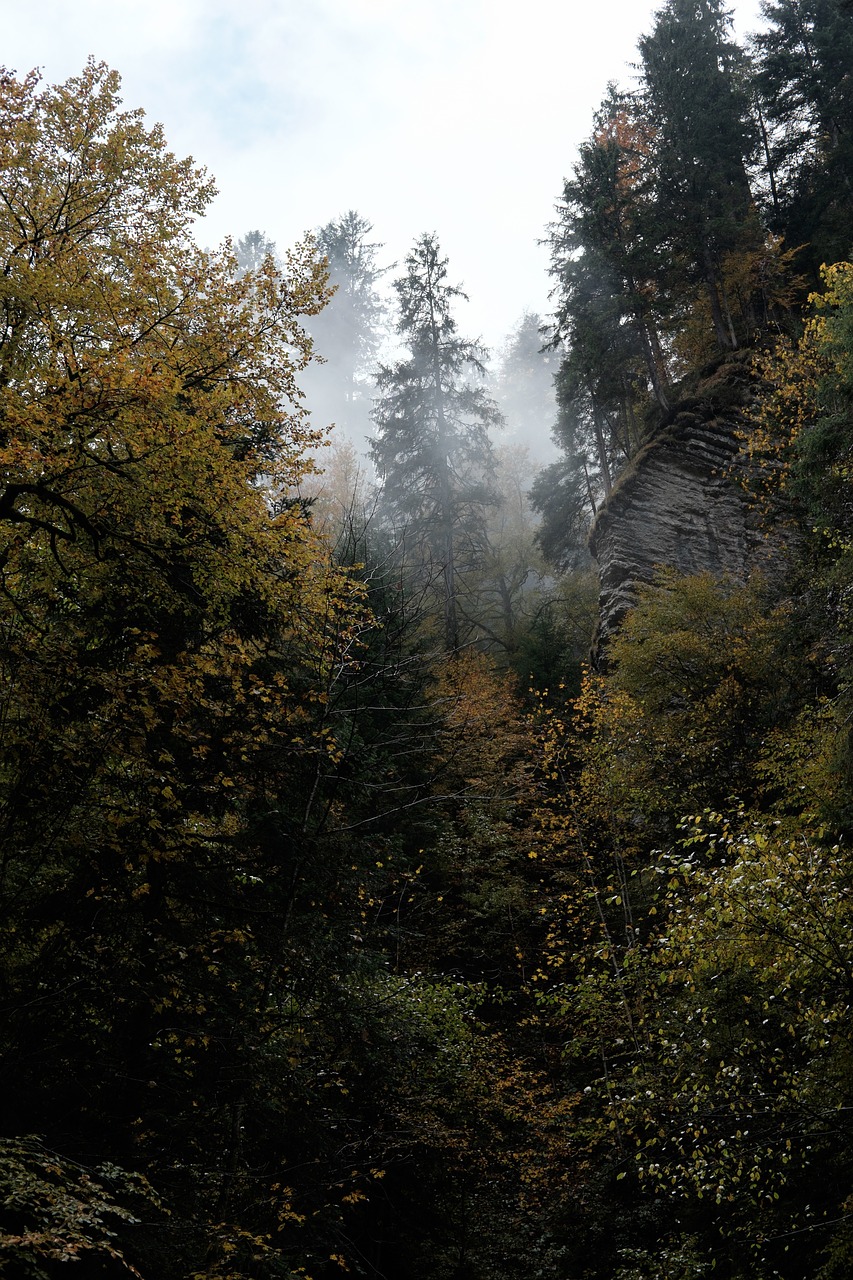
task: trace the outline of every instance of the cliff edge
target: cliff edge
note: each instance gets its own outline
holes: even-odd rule
[[[768,534],[735,475],[754,465],[741,448],[748,425],[747,410],[758,392],[748,353],[740,353],[703,372],[692,394],[681,398],[666,417],[652,440],[633,458],[597,517],[590,538],[590,549],[600,574],[600,616],[594,656],[598,656],[627,610],[635,604],[638,584],[651,581],[658,567],[671,567],[685,574],[709,572],[745,580],[755,569],[776,575],[785,561],[781,539]]]

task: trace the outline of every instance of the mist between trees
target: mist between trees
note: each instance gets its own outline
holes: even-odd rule
[[[524,315],[495,361],[456,324],[461,288],[434,232],[419,233],[403,263],[385,263],[368,220],[350,211],[287,251],[256,231],[208,252],[191,235],[214,191],[208,177],[121,103],[119,75],[93,60],[65,85],[0,72],[0,1276],[36,1280],[327,1280],[345,1274],[386,1280],[846,1280],[853,1269],[853,1081],[851,912],[853,811],[853,265],[853,20],[847,0],[778,0],[750,50],[737,47],[718,0],[668,0],[641,42],[637,84],[608,90],[561,195],[551,237],[554,315]],[[731,467],[757,531],[789,549],[777,577],[660,571],[640,588],[597,673],[585,664],[598,607],[585,536],[682,415],[737,412],[742,446]],[[535,451],[553,428],[558,459]]]
[[[487,350],[458,334],[453,305],[467,295],[449,279],[449,265],[434,234],[422,234],[400,268],[379,266],[381,246],[370,239],[373,226],[353,210],[316,232],[313,241],[329,268],[330,302],[307,325],[318,359],[304,371],[300,384],[314,423],[331,427],[329,442],[314,455],[319,473],[300,484],[300,499],[310,504],[313,521],[336,542],[344,559],[370,554],[398,567],[435,621],[436,637],[449,653],[473,642],[527,679],[532,670],[531,630],[555,649],[564,625],[573,633],[569,648],[577,662],[591,626],[591,597],[587,579],[579,587],[578,617],[563,617],[569,604],[538,544],[538,520],[528,494],[537,466],[556,451],[549,440],[556,414],[554,375],[557,363],[539,315],[525,314],[506,341],[495,373],[489,374]],[[238,240],[234,249],[241,271],[254,270],[276,248],[263,233],[255,230]],[[574,552],[579,564],[587,561],[581,532]]]

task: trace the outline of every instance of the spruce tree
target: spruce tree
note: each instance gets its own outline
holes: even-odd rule
[[[749,294],[733,298],[727,286],[727,275],[734,258],[760,254],[764,238],[756,215],[747,170],[756,149],[757,133],[750,111],[743,54],[729,35],[729,17],[720,0],[670,0],[657,14],[653,32],[640,40],[645,113],[653,130],[656,197],[656,241],[682,251],[689,278],[704,291],[718,347],[722,350],[737,348],[756,326]]]
[[[764,118],[768,121],[768,158],[778,177],[781,225],[791,245],[811,241],[813,265],[846,257],[853,251],[853,25],[849,9],[839,0],[766,0],[762,10],[767,25],[754,39],[758,59],[757,88]]]
[[[489,430],[502,419],[484,384],[486,350],[478,343],[460,337],[451,307],[466,294],[447,280],[447,264],[434,234],[423,234],[405,260],[405,273],[394,282],[399,304],[398,337],[409,348],[406,357],[379,369],[379,395],[374,413],[377,435],[371,446],[375,466],[384,482],[384,503],[394,519],[405,526],[406,543],[412,550],[422,579],[439,590],[445,648],[454,652],[463,640],[459,605],[466,570],[470,568],[483,544],[485,508],[494,501],[492,480],[493,464]]]
[[[377,255],[382,245],[368,240],[373,228],[371,223],[352,209],[345,214],[321,227],[315,234],[318,250],[326,259],[334,294],[328,306],[313,320],[310,329],[316,351],[323,363],[310,369],[303,383],[312,414],[320,423],[332,421],[359,450],[365,448],[369,434],[371,402],[375,393],[375,379],[378,351],[385,332],[386,308],[377,286],[387,269],[378,266]]]
[[[650,388],[660,406],[666,410],[668,374],[659,332],[665,318],[663,279],[671,266],[671,253],[662,253],[655,234],[651,130],[633,101],[612,87],[596,115],[591,138],[581,146],[572,178],[565,183],[559,219],[551,231],[552,273],[557,281],[556,333],[574,349],[583,343],[591,328],[597,332],[598,358],[589,353],[584,362],[592,377],[617,389],[616,401],[623,401],[636,375],[631,366],[641,365]],[[602,360],[604,346],[610,353]]]

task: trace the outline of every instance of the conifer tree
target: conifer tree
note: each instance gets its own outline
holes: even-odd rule
[[[546,335],[542,320],[536,312],[525,311],[504,343],[495,384],[495,395],[513,441],[529,448],[534,459],[541,453],[556,416],[554,380],[559,361],[559,353],[545,347]]]
[[[331,284],[337,289],[325,313],[333,350],[342,361],[342,372],[349,382],[348,400],[352,403],[358,398],[359,382],[373,374],[386,309],[377,291],[377,284],[386,270],[377,266],[377,253],[383,246],[366,240],[374,228],[371,223],[352,209],[345,214],[322,227],[317,234],[318,249],[328,260]]]
[[[330,283],[334,290],[330,303],[311,323],[310,330],[316,351],[323,363],[310,368],[302,382],[312,414],[319,423],[334,422],[359,449],[365,446],[369,432],[371,402],[374,395],[377,355],[384,334],[386,308],[377,286],[387,269],[378,266],[377,255],[383,245],[368,241],[373,225],[353,209],[322,227],[315,234],[318,250],[328,263]]]
[[[853,238],[853,23],[841,0],[766,0],[762,10],[767,25],[754,39],[759,62],[756,82],[760,101],[769,126],[768,161],[778,173],[782,223],[790,243],[813,242],[813,265],[850,255]]]
[[[751,297],[731,298],[727,290],[727,267],[735,256],[761,253],[764,240],[755,210],[746,168],[756,149],[756,127],[751,118],[741,51],[729,36],[729,17],[720,0],[671,0],[657,13],[654,31],[640,40],[645,113],[653,131],[656,198],[656,241],[682,252],[689,280],[703,288],[719,349],[737,349],[755,326]]]
[[[234,252],[241,275],[261,269],[267,257],[271,257],[275,263],[277,258],[276,245],[262,230],[253,229],[240,238],[234,247]]]
[[[378,435],[372,446],[373,459],[384,482],[385,503],[394,519],[406,525],[408,546],[413,547],[422,577],[438,586],[443,618],[444,645],[451,652],[463,641],[459,602],[465,572],[484,540],[484,510],[494,499],[491,477],[493,466],[489,429],[502,419],[484,384],[486,351],[480,344],[460,337],[452,310],[454,301],[467,298],[460,288],[447,282],[447,264],[434,234],[423,234],[405,260],[406,272],[394,282],[400,309],[397,333],[408,348],[408,355],[392,365],[381,366],[375,419]]]
[[[538,539],[548,559],[565,569],[582,559],[588,525],[601,500],[608,497],[616,474],[640,444],[636,407],[651,392],[661,407],[666,408],[667,369],[659,332],[660,271],[647,227],[651,206],[646,162],[649,150],[648,130],[632,102],[612,86],[594,121],[592,136],[582,146],[571,177],[565,182],[557,219],[550,229],[551,267],[556,305],[549,345],[561,357],[555,380],[558,414],[552,438],[563,456],[540,472],[531,491],[533,506],[544,518]]]
[[[556,334],[572,348],[587,347],[582,362],[590,378],[612,388],[611,396],[624,418],[626,396],[641,369],[660,407],[666,409],[668,374],[659,332],[665,314],[662,282],[672,254],[662,255],[655,241],[651,130],[633,101],[612,87],[595,117],[592,136],[582,146],[571,179],[565,182],[559,220],[551,231],[552,274],[557,280]]]

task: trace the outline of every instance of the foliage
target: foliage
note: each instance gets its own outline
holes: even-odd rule
[[[813,635],[812,694],[788,736],[776,734],[768,755],[767,769],[777,777],[785,762],[801,771],[803,787],[809,791],[815,819],[830,823],[835,832],[851,829],[849,805],[851,764],[845,721],[848,714],[851,666],[851,621],[847,604],[853,560],[849,541],[850,507],[849,443],[853,384],[853,268],[843,262],[824,269],[825,293],[812,295],[813,313],[798,344],[785,344],[761,363],[768,386],[757,415],[751,446],[756,456],[773,458],[773,466],[765,467],[753,487],[754,500],[771,517],[783,502],[792,510],[801,530],[804,558],[798,625],[801,633]]]
[[[785,241],[771,146],[758,88],[764,71],[753,74],[744,53],[731,37],[730,16],[717,0],[673,0],[656,11],[653,30],[640,39],[640,86],[631,94],[610,86],[564,190],[549,237],[555,311],[549,339],[562,358],[556,380],[559,410],[555,439],[564,456],[539,476],[535,503],[544,516],[543,545],[559,565],[569,564],[585,508],[588,520],[608,497],[618,475],[668,415],[682,379],[727,351],[756,344],[767,331],[789,331],[795,324],[794,307],[802,298],[803,280],[796,272],[805,235]],[[763,226],[753,191],[761,142],[776,202],[776,215]],[[800,161],[805,141],[795,149]]]
[[[479,950],[467,937],[454,954],[466,975],[445,972],[453,900],[500,943],[499,980],[510,983],[516,963],[507,922],[525,916],[523,881],[507,891],[498,878],[518,854],[512,809],[523,789],[519,720],[507,682],[474,655],[431,666],[420,639],[421,620],[387,571],[339,569],[298,494],[314,443],[296,385],[312,346],[300,323],[328,298],[325,269],[309,245],[241,274],[232,252],[201,253],[187,234],[210,189],[136,114],[119,112],[117,77],[92,63],[81,78],[49,90],[7,78],[2,367],[2,491],[3,933],[2,1109],[6,1126],[40,1126],[66,1157],[10,1154],[10,1175],[27,1202],[9,1201],[8,1235],[44,1275],[83,1249],[117,1272],[218,1277],[327,1275],[362,1264],[379,1267],[384,1240],[413,1275],[432,1257],[448,1259],[466,1245],[467,1215],[452,1210],[476,1160],[484,1215],[499,1220],[486,1169],[498,1165],[502,1194],[520,1196],[507,1134],[521,1127],[526,1073],[475,1012]],[[144,1178],[155,1188],[164,1208],[132,1223]],[[406,1230],[427,1183],[430,1209],[421,1227]],[[454,850],[462,846],[478,883],[465,884]],[[92,1150],[111,1175],[84,1172]],[[368,593],[376,606],[377,627],[362,603]]]
[[[89,1170],[48,1150],[34,1136],[0,1140],[0,1274],[46,1278],[53,1274],[50,1262],[69,1263],[96,1255],[106,1266],[105,1275],[140,1274],[117,1245],[119,1230],[139,1224],[139,1205],[149,1212],[160,1207],[146,1179],[111,1165]]]
[[[454,299],[466,297],[459,288],[447,283],[447,264],[433,235],[423,235],[406,258],[406,273],[393,283],[400,303],[399,336],[409,345],[409,357],[380,370],[375,418],[378,434],[370,449],[384,485],[384,500],[393,518],[404,525],[412,556],[422,579],[431,584],[441,603],[444,646],[449,652],[459,647],[466,632],[460,613],[461,579],[467,566],[475,561],[482,545],[484,512],[494,500],[489,429],[500,422],[500,414],[483,385],[485,351],[476,343],[460,338],[452,311]]]
[[[655,582],[641,589],[638,606],[629,613],[608,649],[609,673],[602,679],[590,679],[578,707],[589,735],[580,782],[585,813],[623,841],[626,850],[671,838],[682,809],[724,804],[729,797],[750,798],[758,787],[753,764],[767,728],[782,715],[794,676],[781,657],[786,609],[768,607],[768,593],[759,577],[745,585],[706,573],[685,577],[662,570]]]
[[[433,235],[419,238],[396,285],[406,357],[382,369],[374,457],[386,481],[381,505],[346,442],[321,455],[301,383],[336,270],[350,269],[349,394],[358,400],[374,353],[377,268],[368,224],[351,212],[301,246],[277,261],[261,232],[209,253],[189,235],[213,193],[207,179],[118,101],[118,77],[94,61],[64,86],[2,73],[0,330],[0,1003],[0,1272],[51,1279],[77,1259],[88,1274],[219,1280],[326,1280],[341,1273],[446,1280],[757,1276],[841,1280],[851,1263],[850,835],[853,830],[850,430],[853,399],[853,268],[830,266],[802,336],[767,353],[752,432],[754,517],[795,526],[799,562],[771,581],[660,572],[622,622],[597,673],[580,674],[596,602],[580,549],[584,505],[594,514],[615,471],[669,410],[684,365],[788,322],[793,251],[760,227],[749,189],[761,127],[779,180],[775,217],[800,216],[824,156],[844,157],[837,68],[821,45],[839,136],[830,138],[796,45],[787,64],[773,31],[763,46],[763,93],[777,75],[778,114],[751,120],[749,76],[718,5],[668,3],[643,44],[643,93],[609,93],[568,184],[553,239],[562,459],[534,488],[543,545],[568,572],[551,578],[535,543],[524,455],[493,450],[483,349],[459,337],[446,265]],[[537,318],[526,316],[506,354],[500,392],[509,406],[527,403],[509,377],[542,390]],[[837,26],[832,5],[799,13],[815,48]],[[824,131],[806,142],[794,106]]]
[[[724,263],[730,255],[752,254],[762,246],[762,235],[754,207],[747,170],[757,142],[742,74],[742,54],[727,32],[730,19],[719,0],[703,0],[695,5],[683,0],[671,0],[656,15],[655,29],[640,41],[644,88],[644,107],[654,138],[654,179],[656,190],[655,224],[661,240],[676,244],[682,257],[683,278],[701,285],[708,303],[716,342],[721,350],[737,348],[755,325],[753,298],[747,293],[731,299],[725,288]]]
[[[728,1230],[749,1231],[765,1266],[772,1261],[782,1199],[786,1234],[809,1233],[811,1250],[829,1241],[845,1196],[851,1155],[847,1122],[851,1046],[846,1024],[850,963],[848,939],[851,889],[849,857],[840,847],[822,848],[806,832],[790,839],[742,814],[733,820],[709,812],[685,824],[684,851],[659,861],[652,869],[667,887],[657,909],[665,920],[654,940],[643,1030],[647,1048],[632,1076],[630,1095],[621,1092],[614,1106],[637,1136],[639,1177],[659,1181],[667,1195],[691,1192],[722,1207]],[[825,1194],[816,1198],[811,1194],[817,1178],[824,1180]]]
[[[289,491],[308,467],[306,449],[313,439],[298,403],[295,375],[311,352],[299,318],[320,308],[326,296],[325,273],[309,246],[239,277],[232,252],[201,253],[188,236],[212,191],[204,177],[169,154],[159,129],[146,131],[140,113],[118,111],[118,76],[92,62],[80,77],[44,91],[35,76],[3,80],[2,328],[0,332],[2,680],[3,1109],[7,1124],[56,1128],[62,1150],[118,1153],[160,1184],[170,1167],[172,1218],[165,1228],[180,1257],[227,1207],[230,1163],[239,1159],[233,1118],[244,1104],[244,1060],[267,1036],[266,1020],[286,984],[275,917],[286,918],[313,859],[314,793],[340,752],[324,708],[364,620],[357,587],[334,568]],[[192,1197],[205,1178],[219,1188],[199,1210]]]
[[[774,217],[784,225],[790,244],[806,244],[805,254],[815,281],[820,265],[850,255],[850,216],[853,185],[853,106],[849,89],[849,68],[853,52],[853,34],[843,0],[768,0],[763,6],[764,25],[754,38],[757,61],[755,84],[766,126],[766,153],[773,183]]]
[[[550,228],[551,268],[558,303],[551,343],[564,351],[556,379],[559,413],[555,437],[575,470],[582,468],[593,515],[601,496],[609,495],[615,473],[640,444],[635,414],[638,401],[650,386],[662,407],[666,407],[667,369],[659,335],[657,265],[647,252],[649,200],[647,167],[651,136],[633,104],[612,90],[595,117],[593,136],[582,146],[572,179],[565,183],[558,221]]]

